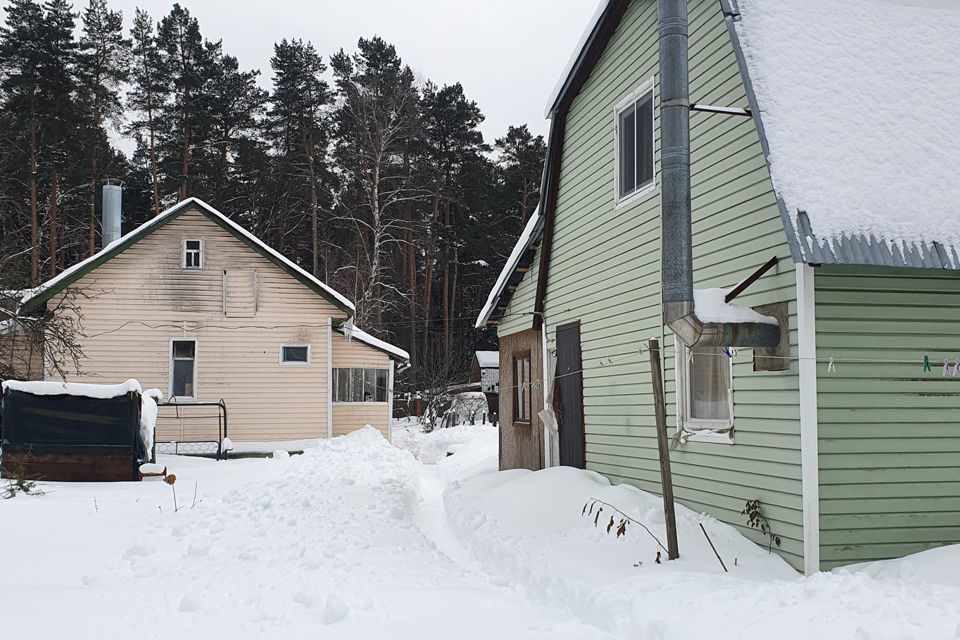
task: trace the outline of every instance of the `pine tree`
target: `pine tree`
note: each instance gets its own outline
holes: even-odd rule
[[[145,145],[147,161],[149,168],[151,199],[154,215],[160,214],[160,209],[157,140],[160,114],[168,96],[169,86],[163,67],[163,63],[154,32],[154,23],[151,17],[144,11],[137,9],[131,32],[133,40],[131,74],[132,87],[127,97],[127,105],[141,116],[130,123],[128,131],[137,137],[141,145]]]
[[[97,197],[99,177],[98,162],[106,153],[104,123],[108,121],[117,123],[122,115],[120,87],[129,78],[130,41],[123,37],[122,12],[109,10],[105,0],[90,0],[82,15],[82,33],[79,43],[79,53],[77,67],[78,89],[78,100],[85,115],[86,134],[83,138],[89,158],[88,233],[88,252],[91,256],[96,250]]]
[[[74,39],[75,19],[71,6],[66,0],[49,0],[44,3],[43,38],[43,51],[39,71],[41,106],[42,137],[46,151],[46,165],[49,178],[49,276],[55,276],[59,267],[59,230],[60,180],[61,174],[69,165],[71,151],[70,146],[80,144],[76,119],[76,82],[77,44]]]
[[[264,113],[267,94],[256,85],[257,71],[240,71],[236,57],[221,54],[218,42],[215,49],[208,47],[209,71],[202,91],[196,98],[197,127],[200,131],[199,138],[207,143],[199,149],[201,157],[195,173],[206,186],[205,192],[217,208],[223,208],[228,202],[232,188],[232,160],[238,156],[241,145],[257,144],[261,117]]]
[[[319,166],[325,159],[329,138],[329,122],[323,110],[331,103],[332,97],[328,84],[321,78],[326,68],[312,44],[298,40],[283,40],[275,45],[271,65],[274,72],[274,84],[270,114],[270,126],[278,161],[285,167],[287,173],[304,174],[301,179],[306,183],[311,225],[312,274],[320,274],[319,225],[320,198],[318,184],[322,170]],[[305,172],[297,171],[302,162]],[[329,260],[324,260],[324,265],[328,266]],[[284,188],[291,188],[288,182]]]
[[[519,227],[518,231],[522,231],[539,199],[539,194],[546,148],[543,136],[533,136],[526,125],[510,126],[505,136],[496,140],[495,148],[499,153],[498,164],[502,172],[503,186],[502,192],[510,199],[506,204],[508,211],[519,218]]]
[[[163,104],[162,111],[165,124],[166,145],[173,158],[179,157],[179,167],[175,167],[175,162],[166,162],[166,173],[178,186],[179,199],[186,199],[190,193],[191,145],[195,143],[192,137],[195,129],[195,99],[202,90],[209,70],[208,50],[204,47],[198,22],[187,9],[176,3],[169,14],[160,21],[157,37],[164,73],[172,82],[172,100]]]

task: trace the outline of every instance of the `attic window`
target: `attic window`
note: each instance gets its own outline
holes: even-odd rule
[[[202,269],[202,240],[185,240],[184,244],[182,265],[184,269]]]
[[[616,151],[616,197],[618,205],[624,203],[633,197],[646,192],[653,186],[654,176],[654,134],[653,83],[651,79],[617,106],[615,125]]]

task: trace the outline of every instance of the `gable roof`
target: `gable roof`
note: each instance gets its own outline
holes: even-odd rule
[[[23,309],[29,309],[45,302],[57,293],[147,236],[176,219],[186,211],[194,210],[199,212],[242,242],[309,288],[323,297],[336,307],[352,317],[356,310],[351,301],[285,257],[248,231],[205,202],[197,198],[189,198],[174,205],[102,249],[97,253],[65,270],[56,276],[24,294],[22,302]]]
[[[764,139],[772,181],[786,213],[785,226],[794,236],[798,262],[844,263],[960,269],[960,153],[960,76],[956,61],[956,34],[960,32],[960,6],[952,0],[777,0],[738,0],[726,8],[734,27],[732,35],[751,86],[758,126]]]
[[[950,0],[786,0],[717,0],[724,16],[777,197],[785,231],[794,262],[960,269],[960,177],[957,173],[960,132],[960,84],[952,44],[960,28],[960,7]],[[563,141],[557,126],[620,23],[630,0],[601,0],[547,102],[546,115],[553,120],[547,154]],[[497,323],[523,274],[517,271],[518,259],[552,230],[542,220],[552,177],[546,168],[537,229],[520,237],[475,326]]]

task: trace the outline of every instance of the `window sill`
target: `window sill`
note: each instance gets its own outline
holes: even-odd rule
[[[615,210],[625,209],[646,200],[652,193],[656,191],[657,187],[656,181],[654,181],[640,190],[624,198],[617,198],[615,201]]]
[[[681,443],[690,442],[700,442],[731,445],[735,444],[734,434],[732,430],[724,432],[707,429],[693,431],[685,429],[679,430]]]
[[[280,362],[280,366],[287,367],[307,367],[312,364],[309,362]]]
[[[378,405],[387,406],[389,403],[386,401],[367,401],[345,402],[339,402],[331,402],[335,406],[363,406]]]

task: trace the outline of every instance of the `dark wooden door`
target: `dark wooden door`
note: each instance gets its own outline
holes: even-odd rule
[[[556,387],[559,409],[559,437],[560,465],[585,468],[585,448],[582,375],[582,364],[579,322],[558,326],[556,331],[557,353]]]

